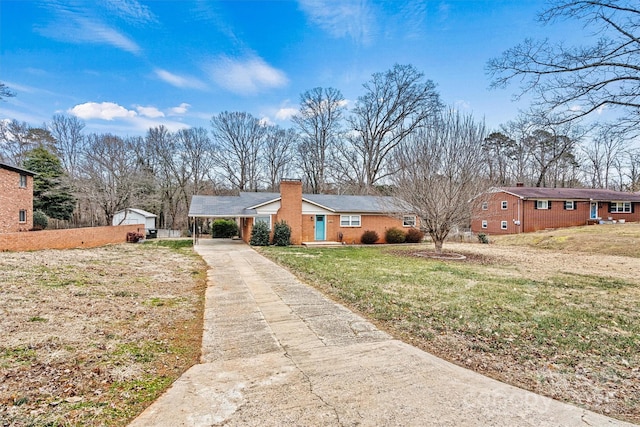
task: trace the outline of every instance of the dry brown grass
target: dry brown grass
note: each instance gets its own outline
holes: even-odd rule
[[[640,223],[627,223],[623,224],[608,224],[577,227],[503,236],[490,236],[491,241],[501,246],[529,247],[541,249],[547,249],[566,252],[577,252],[591,254],[622,256],[640,258]]]
[[[43,251],[16,253],[0,253],[0,330],[2,334],[0,345],[0,425],[22,426],[33,425],[124,425],[147,406],[183,372],[199,360],[206,267],[190,248],[175,250],[148,244],[125,244],[85,250]]]

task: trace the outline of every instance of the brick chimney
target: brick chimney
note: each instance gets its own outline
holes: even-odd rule
[[[522,182],[517,182],[516,185],[516,187],[524,187],[524,183]]]
[[[277,213],[277,221],[283,220],[291,227],[291,243],[297,245],[302,244],[302,182],[298,179],[283,179],[280,184],[281,206]]]

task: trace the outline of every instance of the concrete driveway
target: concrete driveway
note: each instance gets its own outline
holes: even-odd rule
[[[134,426],[501,426],[627,426],[631,425],[507,385],[449,363],[393,338],[362,318],[325,297],[241,242],[203,239],[195,248],[211,267],[208,278],[201,364],[192,367],[159,399],[129,425]]]

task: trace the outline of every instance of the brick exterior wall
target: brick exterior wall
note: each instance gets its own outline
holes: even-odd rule
[[[301,244],[303,240],[302,196],[302,181],[282,181],[280,184],[281,204],[276,216],[272,219],[272,223],[278,222],[284,220],[291,228],[291,243],[295,245]]]
[[[145,233],[144,224],[132,224],[130,225],[82,228],[58,230],[47,230],[28,232],[6,233],[0,235],[0,251],[27,251],[47,249],[57,249],[88,248],[101,246],[109,244],[126,242],[126,236],[128,232],[136,232]]]
[[[548,200],[552,203],[550,209],[536,209],[536,200],[522,200],[518,197],[504,192],[486,193],[478,204],[474,204],[471,226],[472,232],[477,233],[481,232],[491,235],[524,233],[548,229],[587,225],[590,221],[591,201],[574,201],[574,210],[565,210],[564,200]],[[609,213],[609,202],[598,202],[598,216],[606,220],[610,218],[617,220],[623,219],[627,222],[640,221],[640,203],[633,203],[633,213]],[[502,221],[507,221],[507,229],[501,229]],[[502,209],[502,201],[507,201],[507,209]],[[487,210],[482,210],[482,202],[487,202]],[[487,221],[487,228],[482,228],[482,221]],[[521,225],[516,225],[519,220]]]
[[[10,170],[0,167],[0,233],[6,233],[23,231],[27,231],[33,227],[33,176],[26,174],[27,184],[25,188],[20,188],[20,173],[16,171]],[[20,210],[26,210],[26,222],[20,222],[19,220]]]

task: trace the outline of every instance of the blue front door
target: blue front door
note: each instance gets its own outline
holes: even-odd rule
[[[323,215],[316,215],[315,220],[315,239],[316,241],[320,241],[325,240],[325,216]]]
[[[591,202],[590,211],[590,219],[597,219],[598,215],[598,203],[595,202]]]

